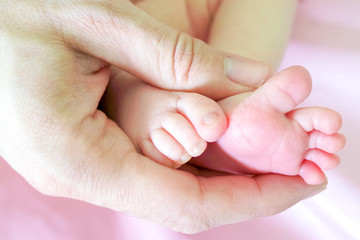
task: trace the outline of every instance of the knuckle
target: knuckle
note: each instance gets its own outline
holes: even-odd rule
[[[195,41],[192,37],[187,34],[183,33],[178,33],[174,47],[173,57],[172,61],[173,65],[172,67],[173,71],[173,76],[177,87],[184,89],[190,88],[192,84],[191,83],[190,73],[191,73],[195,55],[194,48],[194,41]]]

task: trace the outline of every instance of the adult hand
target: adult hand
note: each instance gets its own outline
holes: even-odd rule
[[[0,119],[0,155],[33,186],[45,194],[78,199],[134,215],[186,233],[197,232],[215,226],[273,214],[283,210],[304,198],[321,190],[324,186],[307,186],[300,178],[270,175],[252,178],[236,176],[220,176],[205,178],[183,171],[166,168],[138,154],[125,133],[96,108],[110,77],[109,64],[113,64],[140,77],[153,84],[165,88],[198,91],[214,98],[220,98],[246,89],[235,83],[243,80],[242,76],[253,76],[253,82],[262,82],[264,75],[256,75],[257,69],[264,69],[261,65],[237,57],[233,66],[238,66],[239,60],[246,67],[240,71],[228,68],[228,79],[224,72],[224,61],[226,55],[210,48],[201,42],[163,26],[135,8],[130,2],[124,0],[108,1],[38,1],[6,0],[0,2],[0,68],[1,72]]]

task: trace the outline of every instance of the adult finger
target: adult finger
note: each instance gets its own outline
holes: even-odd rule
[[[202,41],[168,27],[152,18],[130,3],[124,0],[107,3],[87,1],[66,7],[62,6],[57,8],[51,7],[49,16],[52,16],[55,29],[63,34],[69,43],[79,49],[113,64],[152,84],[165,89],[193,91],[218,99],[241,92],[248,91],[249,87],[253,88],[259,86],[266,78],[269,72],[269,67],[265,64],[257,62],[231,54],[227,54],[210,47]]]
[[[125,162],[118,159],[103,159],[101,163],[108,162],[108,167],[102,166],[103,172],[95,165],[87,169],[87,173],[94,173],[91,178],[84,178],[95,182],[86,184],[87,188],[80,185],[74,185],[75,192],[81,194],[75,198],[80,198],[86,201],[127,213],[137,217],[151,221],[180,232],[187,233],[194,233],[209,229],[216,226],[244,221],[265,216],[273,215],[286,209],[298,202],[323,190],[325,185],[308,186],[300,177],[294,177],[271,174],[254,177],[238,176],[211,176],[207,173],[207,177],[196,176],[188,172],[166,168],[136,153],[127,154],[127,158]],[[113,147],[108,156],[116,156],[117,148]],[[92,186],[97,189],[92,189],[87,186]]]

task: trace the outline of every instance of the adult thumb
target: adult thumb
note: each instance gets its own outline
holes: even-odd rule
[[[203,94],[214,99],[218,99],[246,91],[259,86],[267,77],[270,71],[268,65],[238,56],[219,51],[209,46],[203,42],[188,35],[175,30],[157,21],[127,1],[102,2],[79,4],[63,11],[56,11],[57,19],[55,23],[61,22],[61,31],[72,45],[84,52],[97,57],[126,71],[153,85],[164,89],[173,90],[191,91]]]

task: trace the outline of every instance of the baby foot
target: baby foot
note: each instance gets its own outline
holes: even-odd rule
[[[175,92],[165,91],[151,86],[123,72],[119,72],[111,82],[112,86],[116,92],[114,99],[116,105],[115,112],[115,119],[118,124],[127,134],[141,153],[157,162],[170,167],[177,167],[188,161],[193,157],[201,155],[207,147],[207,142],[214,142],[225,132],[227,123],[226,117],[223,111],[215,101],[195,93]]]
[[[337,133],[341,126],[341,118],[338,113],[326,108],[314,107],[293,109],[299,104],[311,93],[311,79],[307,71],[300,67],[291,67],[274,76],[254,93],[246,97],[242,94],[228,98],[219,102],[227,115],[229,122],[229,126],[225,133],[216,143],[212,143],[201,157],[192,161],[198,165],[212,169],[234,173],[252,174],[267,173],[276,173],[290,175],[300,175],[307,184],[318,184],[326,180],[322,170],[328,170],[336,167],[340,159],[334,154],[344,147],[345,140],[343,136]]]

